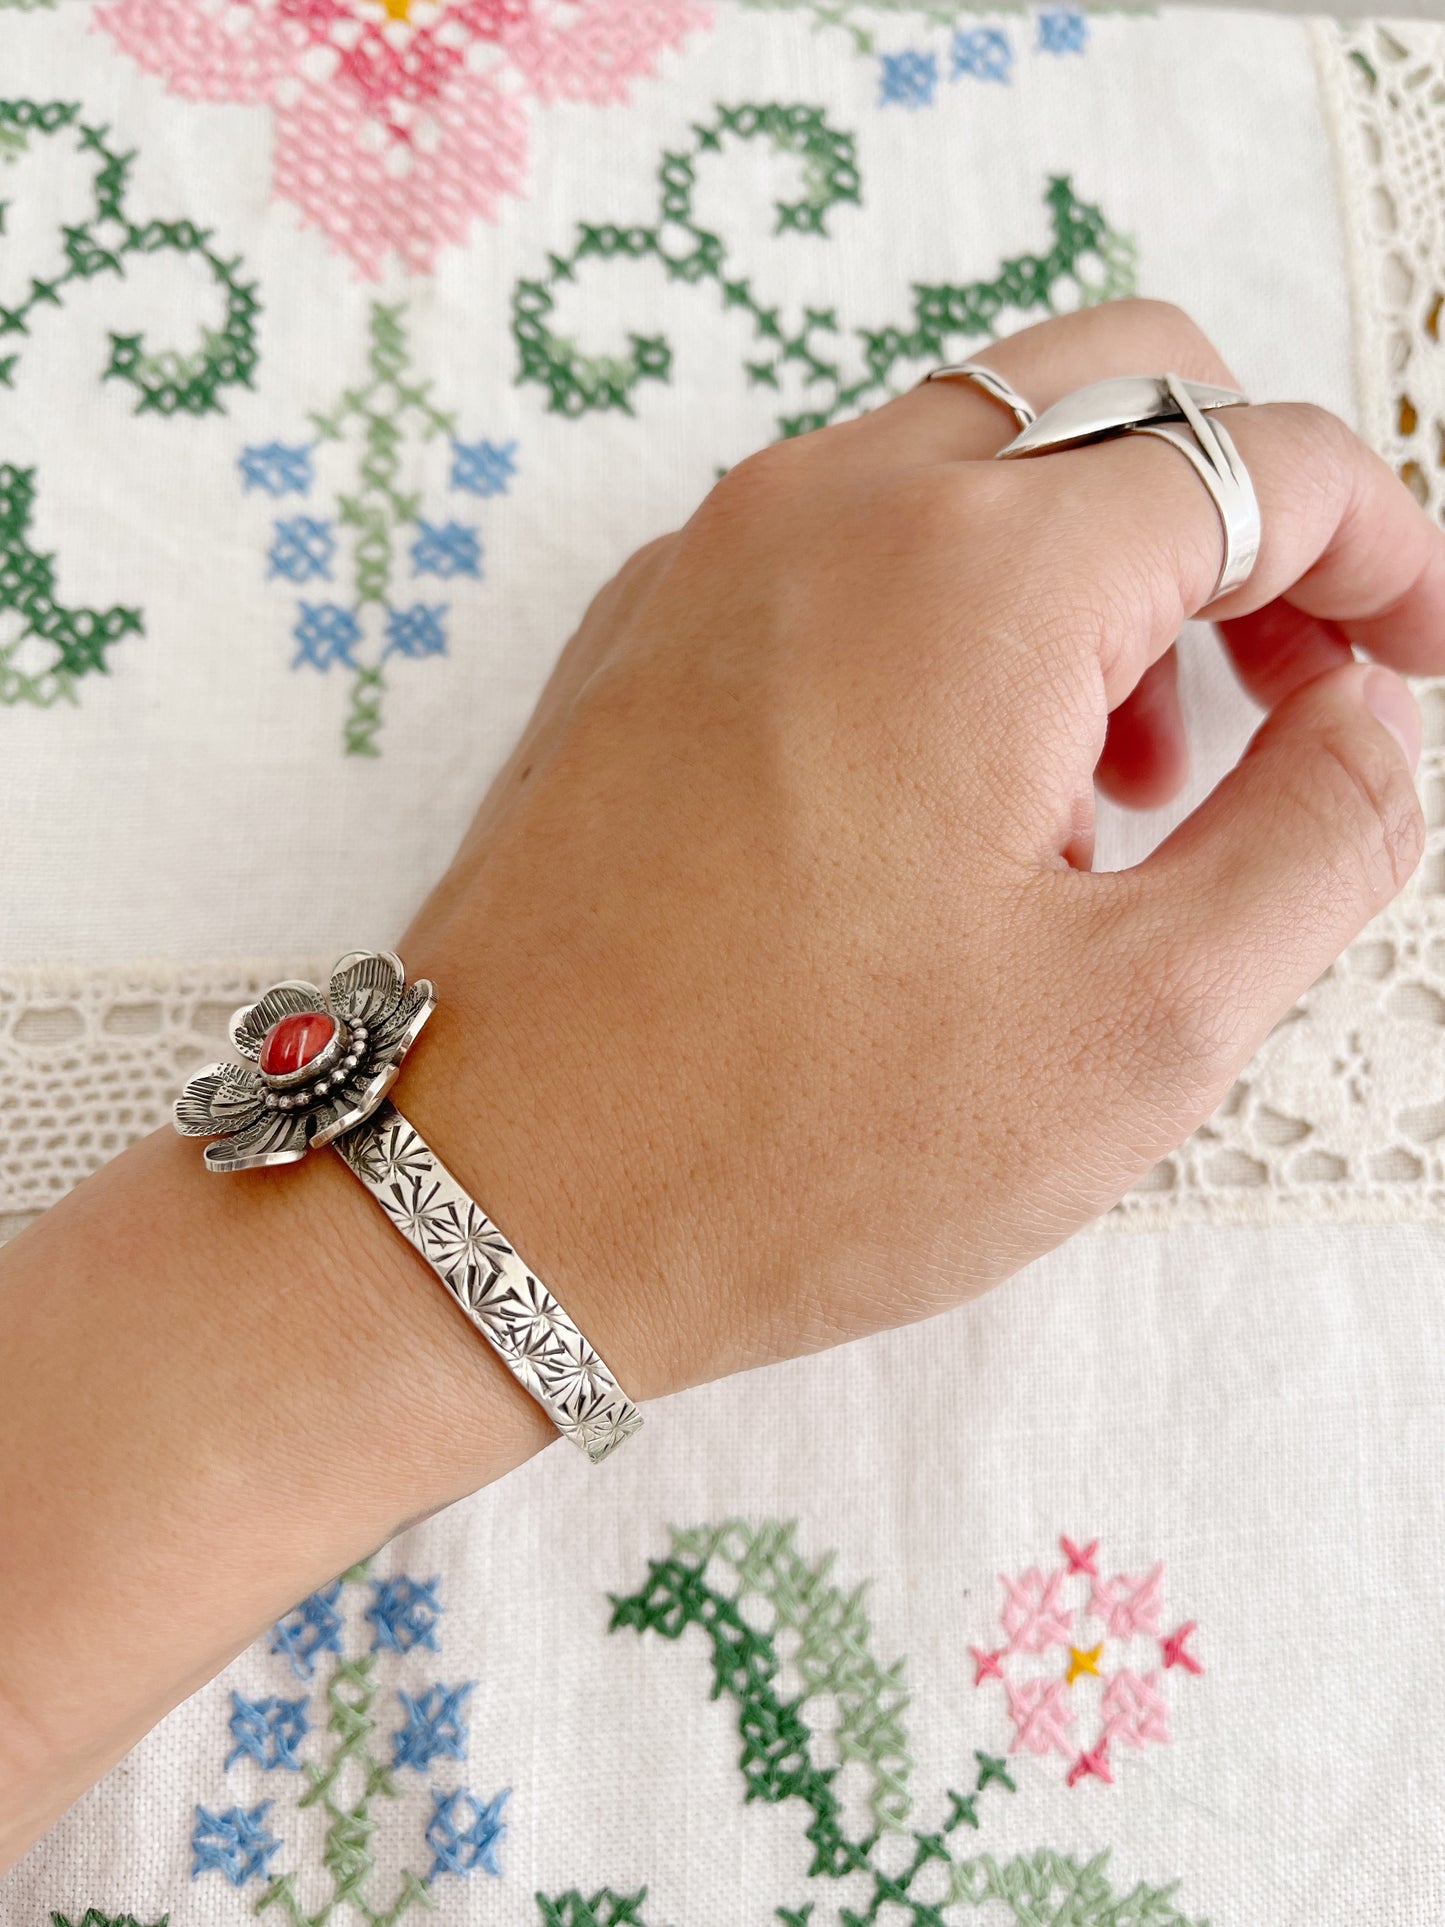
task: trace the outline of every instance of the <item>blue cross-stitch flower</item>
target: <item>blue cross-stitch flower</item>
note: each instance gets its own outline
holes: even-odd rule
[[[404,1653],[419,1645],[436,1650],[435,1627],[443,1609],[437,1597],[440,1578],[421,1583],[401,1574],[395,1578],[371,1581],[374,1597],[364,1616],[375,1628],[371,1651],[390,1650]]]
[[[516,440],[500,445],[484,439],[472,444],[454,441],[452,447],[453,456],[450,480],[451,488],[468,491],[484,498],[507,493],[510,480],[516,473]]]
[[[410,659],[447,653],[444,620],[447,613],[446,605],[415,604],[407,609],[388,609],[386,624],[386,646],[383,652],[384,658],[398,652]]]
[[[968,75],[981,80],[1010,81],[1014,55],[1010,38],[1001,30],[994,27],[979,27],[955,32],[951,46],[951,78]]]
[[[893,54],[885,53],[880,56],[880,77],[879,105],[896,103],[912,108],[932,104],[938,79],[937,55],[910,49]]]
[[[217,1815],[199,1804],[191,1842],[194,1859],[191,1874],[193,1880],[206,1871],[217,1870],[236,1888],[253,1878],[267,1878],[269,1860],[283,1843],[261,1823],[271,1804],[268,1800],[247,1811],[236,1805]]]
[[[349,668],[357,668],[352,652],[362,635],[361,626],[354,612],[336,604],[310,604],[302,602],[299,606],[299,615],[292,632],[298,647],[292,662],[293,669],[307,664],[325,672],[338,662]]]
[[[310,1680],[314,1675],[316,1655],[329,1651],[340,1652],[343,1621],[335,1606],[341,1594],[342,1581],[338,1580],[309,1596],[274,1626],[270,1652],[284,1653],[297,1677]]]
[[[1072,7],[1046,8],[1038,14],[1036,50],[1057,55],[1084,51],[1088,37],[1088,22],[1084,13]]]
[[[304,582],[318,577],[329,580],[336,545],[330,522],[305,515],[276,521],[272,544],[268,554],[268,577],[283,576],[295,582]]]
[[[426,574],[447,578],[462,574],[479,577],[481,573],[481,540],[478,530],[453,521],[434,525],[423,520],[418,522],[419,532],[411,551],[413,572],[418,576]]]
[[[427,1879],[432,1880],[443,1871],[463,1877],[469,1876],[479,1864],[490,1875],[500,1877],[501,1869],[495,1853],[507,1830],[499,1815],[511,1791],[505,1788],[483,1806],[465,1787],[449,1794],[433,1789],[434,1812],[424,1835],[435,1856]]]
[[[397,1695],[406,1716],[407,1724],[393,1735],[394,1747],[393,1767],[408,1765],[421,1772],[437,1757],[466,1758],[468,1727],[462,1716],[462,1705],[475,1687],[475,1680],[449,1688],[438,1682],[417,1698],[400,1689]]]
[[[273,496],[309,492],[313,478],[312,453],[310,445],[289,445],[274,441],[267,444],[249,446],[243,449],[239,461],[245,493],[260,489]]]
[[[267,1770],[282,1767],[299,1772],[303,1766],[295,1749],[311,1728],[306,1712],[310,1696],[289,1700],[272,1697],[251,1701],[232,1690],[233,1710],[228,1724],[236,1745],[223,1763],[227,1769],[239,1758],[251,1757]]]

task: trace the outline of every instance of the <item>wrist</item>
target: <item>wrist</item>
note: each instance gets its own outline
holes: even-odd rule
[[[589,1101],[593,1129],[575,1129],[575,1111],[558,1094],[573,1072],[574,1048],[551,1014],[497,996],[448,998],[443,977],[441,1001],[426,1033],[414,1048],[394,1095],[397,1106],[595,1348],[627,1394],[641,1403],[682,1388],[700,1376],[691,1336],[668,1328],[668,1276],[656,1252],[658,1224],[631,1191],[622,1155],[623,1131],[603,1124],[612,1101],[608,1088],[594,1082]],[[458,1328],[474,1347],[486,1344],[458,1318]]]
[[[0,1400],[0,1542],[6,1546],[6,1624],[0,1636],[0,1703],[12,1717],[0,1768],[0,1865],[16,1854],[158,1719],[297,1601],[411,1522],[512,1469],[553,1436],[544,1416],[449,1304],[435,1281],[337,1159],[319,1154],[290,1169],[215,1177],[202,1167],[198,1147],[163,1131],[133,1147],[7,1247],[0,1263],[0,1352],[6,1393]]]

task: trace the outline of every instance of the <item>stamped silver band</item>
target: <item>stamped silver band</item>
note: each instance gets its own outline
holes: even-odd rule
[[[396,1228],[430,1266],[465,1315],[547,1413],[558,1430],[597,1463],[641,1426],[642,1416],[593,1347],[478,1204],[464,1190],[404,1116],[388,1100],[363,1124],[336,1140],[333,1148],[371,1193]]]

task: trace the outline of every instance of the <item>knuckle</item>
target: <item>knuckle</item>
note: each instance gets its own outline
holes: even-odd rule
[[[794,487],[798,462],[797,450],[785,442],[760,448],[731,466],[716,482],[705,502],[721,502],[744,507],[765,505],[773,500],[780,491]]]
[[[969,464],[923,468],[896,478],[869,512],[877,515],[887,531],[890,545],[912,553],[955,551],[985,513],[988,500],[987,473],[975,477]]]
[[[1093,315],[1116,317],[1121,336],[1133,346],[1134,352],[1164,366],[1172,366],[1184,377],[1235,385],[1235,377],[1202,327],[1186,309],[1171,301],[1147,297],[1132,297],[1090,310]]]
[[[1111,311],[1119,313],[1142,328],[1147,328],[1158,333],[1170,332],[1177,335],[1189,330],[1199,334],[1197,326],[1187,311],[1178,304],[1167,299],[1145,296],[1132,296],[1108,305]]]
[[[1142,1097],[1155,1093],[1168,1109],[1194,1119],[1208,1113],[1234,1078],[1247,1051],[1248,981],[1245,961],[1228,946],[1212,941],[1209,929],[1198,920],[1160,914],[1143,879],[1121,871],[1106,881],[1087,931],[1086,953],[1101,960],[1101,976],[1088,1000],[1090,1007],[1104,1014],[1105,1052],[1118,1083]]]
[[[1340,416],[1312,401],[1265,404],[1265,410],[1285,432],[1285,441],[1291,452],[1291,486],[1330,501],[1346,494],[1363,446]]]
[[[1417,792],[1396,749],[1371,739],[1363,740],[1341,727],[1321,731],[1315,740],[1315,755],[1306,762],[1294,790],[1294,805],[1318,823],[1329,845],[1338,851],[1337,861],[1347,884],[1356,889],[1362,883],[1372,906],[1379,909],[1396,895],[1418,863],[1424,847],[1425,823]]]
[[[1226,1087],[1238,1070],[1245,1003],[1240,961],[1196,935],[1158,935],[1138,971],[1135,1050],[1154,1074],[1166,1073],[1174,1089],[1183,1088],[1195,1108],[1207,1108],[1214,1094]]]

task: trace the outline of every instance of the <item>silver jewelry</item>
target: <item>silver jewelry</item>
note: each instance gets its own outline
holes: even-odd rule
[[[1037,415],[1031,404],[1010,385],[996,370],[976,361],[937,367],[924,377],[925,382],[950,380],[970,383],[1009,410],[1020,429],[1027,429],[1036,421]]]
[[[997,453],[999,459],[1034,456],[1126,434],[1145,434],[1166,441],[1186,457],[1209,493],[1219,516],[1225,542],[1216,583],[1205,601],[1212,602],[1247,581],[1257,561],[1262,532],[1261,513],[1250,475],[1222,421],[1212,418],[1214,412],[1247,403],[1240,391],[1166,375],[1112,378],[1087,385],[1056,402]]]
[[[231,1041],[246,1062],[209,1065],[190,1080],[174,1106],[175,1127],[182,1135],[210,1137],[203,1158],[209,1170],[224,1173],[298,1162],[311,1150],[331,1145],[440,1279],[454,1300],[561,1431],[597,1463],[640,1427],[642,1417],[592,1346],[479,1205],[466,1193],[387,1097],[407,1051],[436,1006],[436,994],[429,980],[406,986],[404,967],[393,953],[353,952],[338,961],[326,991],[306,982],[283,982],[231,1017]]]

